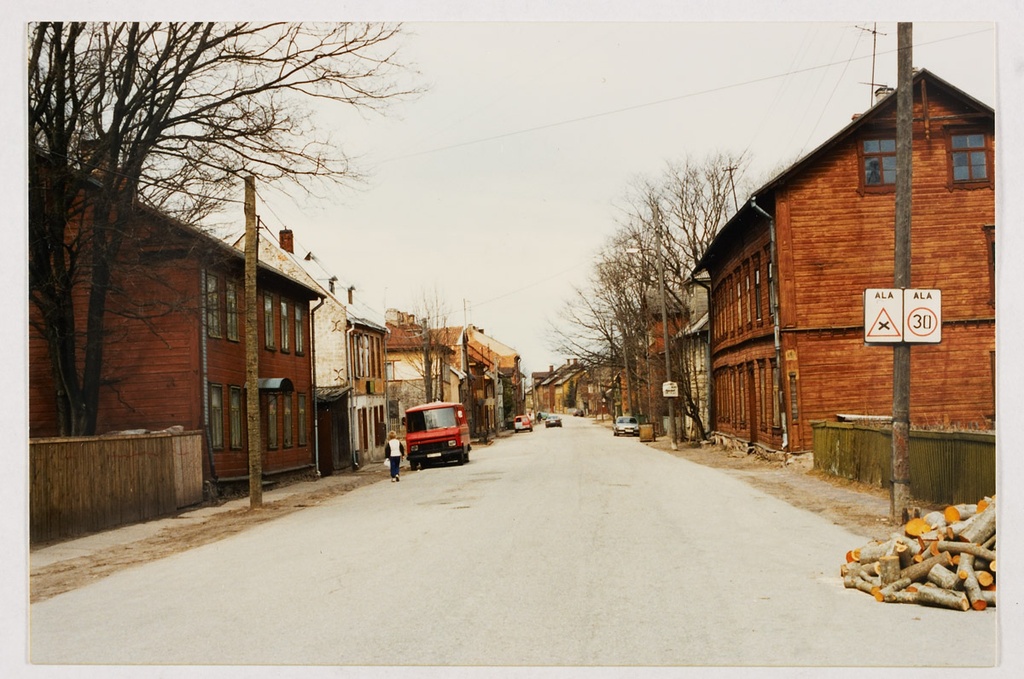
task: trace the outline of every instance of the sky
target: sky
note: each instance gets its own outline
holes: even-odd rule
[[[797,22],[408,22],[398,55],[417,69],[423,94],[391,105],[384,117],[332,110],[320,114],[369,178],[365,184],[316,200],[259,187],[258,213],[272,234],[285,227],[294,231],[298,251],[311,251],[343,287],[355,286],[355,313],[380,322],[387,307],[416,313],[426,298],[441,298],[453,326],[468,321],[519,351],[527,374],[568,360],[551,346],[551,332],[574,286],[585,286],[597,252],[622,220],[625,195],[637,178],[656,178],[668,162],[720,152],[745,153],[750,161],[747,178],[759,186],[776,170],[815,148],[871,105],[874,84],[896,85],[896,23],[868,19]],[[914,66],[926,68],[989,105],[996,105],[995,51],[997,30],[993,22],[914,22]]]

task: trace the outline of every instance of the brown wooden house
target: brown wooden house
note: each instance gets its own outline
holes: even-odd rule
[[[711,275],[712,430],[720,437],[775,450],[805,451],[812,448],[810,422],[845,415],[889,416],[892,412],[892,348],[864,343],[863,294],[866,288],[893,288],[896,96],[891,92],[810,154],[760,188],[719,233],[695,269]],[[991,429],[995,415],[995,134],[993,109],[924,69],[914,75],[912,207],[912,287],[942,290],[942,343],[913,346],[911,353],[911,426],[953,425]]]
[[[114,269],[106,319],[108,331],[103,351],[103,376],[96,431],[158,430],[177,425],[204,432],[204,478],[217,481],[248,478],[248,450],[246,437],[244,257],[240,251],[202,231],[141,206],[128,223],[129,238]],[[318,296],[316,290],[261,263],[257,275],[260,396],[263,446],[263,471],[266,476],[313,467],[313,390],[308,302]],[[30,326],[29,342],[30,358],[30,437],[58,436],[53,382],[45,339]],[[89,290],[81,289],[76,294],[87,295]],[[30,304],[30,316],[38,313]]]

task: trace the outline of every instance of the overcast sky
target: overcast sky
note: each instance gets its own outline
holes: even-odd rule
[[[616,227],[625,194],[636,177],[655,177],[668,162],[715,152],[747,153],[750,179],[765,181],[770,171],[815,148],[870,105],[873,83],[896,85],[896,24],[867,18],[824,22],[649,22],[409,23],[399,55],[418,69],[424,94],[391,107],[386,117],[360,117],[334,110],[323,118],[371,179],[357,190],[338,191],[322,202],[276,194],[269,187],[260,189],[259,214],[271,231],[291,227],[301,251],[311,250],[342,285],[356,287],[355,313],[381,321],[386,306],[416,312],[425,294],[444,299],[453,325],[466,319],[520,352],[528,373],[568,359],[551,349],[548,329],[576,285],[584,284],[595,254]],[[926,68],[989,105],[995,106],[995,24],[914,22],[914,66]]]

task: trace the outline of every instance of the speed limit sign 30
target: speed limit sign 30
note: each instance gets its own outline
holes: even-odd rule
[[[905,289],[904,294],[904,341],[915,343],[941,343],[941,291],[936,289]]]

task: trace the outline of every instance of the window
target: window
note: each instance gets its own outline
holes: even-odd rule
[[[268,349],[276,349],[275,338],[274,308],[272,295],[267,292],[264,296],[264,327],[265,347]]]
[[[209,384],[209,431],[211,447],[215,450],[222,450],[224,446],[224,427],[223,392],[222,384]]]
[[[973,182],[988,182],[988,157],[986,135],[978,133],[970,134],[955,134],[950,137],[952,177],[954,183]]]
[[[238,450],[242,448],[242,389],[238,386],[230,386],[229,404],[230,414],[229,418],[230,446],[232,450]]]
[[[896,144],[895,139],[872,139],[863,141],[863,186],[868,187],[894,186],[896,170]]]
[[[995,229],[995,225],[986,225],[983,229],[987,244],[989,283],[989,291],[990,295],[989,304],[995,306],[996,285],[996,256]]]
[[[216,276],[211,275],[208,273],[206,277],[206,314],[207,330],[208,336],[218,338],[222,336],[221,331],[219,280]]]
[[[289,303],[285,300],[281,298],[280,305],[281,329],[281,352],[290,352],[290,342],[291,332],[289,322]]]
[[[303,310],[301,305],[296,305],[294,309],[295,350],[295,354],[300,355],[304,353],[304,341],[303,318]]]
[[[307,419],[306,408],[306,393],[299,393],[297,396],[297,416],[296,421],[298,446],[303,446],[307,445],[307,438],[306,423]]]
[[[277,394],[268,394],[267,399],[267,449],[274,449],[278,448],[278,426],[277,403],[278,399]]]
[[[780,377],[778,365],[773,361],[771,364],[772,377],[773,405],[772,404],[773,412],[772,418],[774,427],[781,427],[781,420],[780,403],[781,399],[780,386]]]
[[[238,284],[234,281],[226,281],[225,285],[226,305],[226,331],[227,339],[234,341],[239,341],[239,320],[238,297]]]
[[[750,299],[751,291],[751,283],[749,271],[745,275],[745,282],[747,302],[747,320],[748,326],[752,321],[752,304]]]
[[[760,270],[758,267],[754,272],[754,295],[756,307],[756,320],[759,322],[763,320],[763,307],[761,291],[761,281]]]
[[[292,447],[293,435],[292,404],[292,399],[290,394],[286,394],[281,397],[282,405],[282,409],[283,423],[282,427],[283,439],[283,447],[287,448]]]
[[[797,402],[797,376],[795,372],[789,372],[789,379],[790,400],[791,414],[791,421],[796,422],[799,418],[799,414]]]

